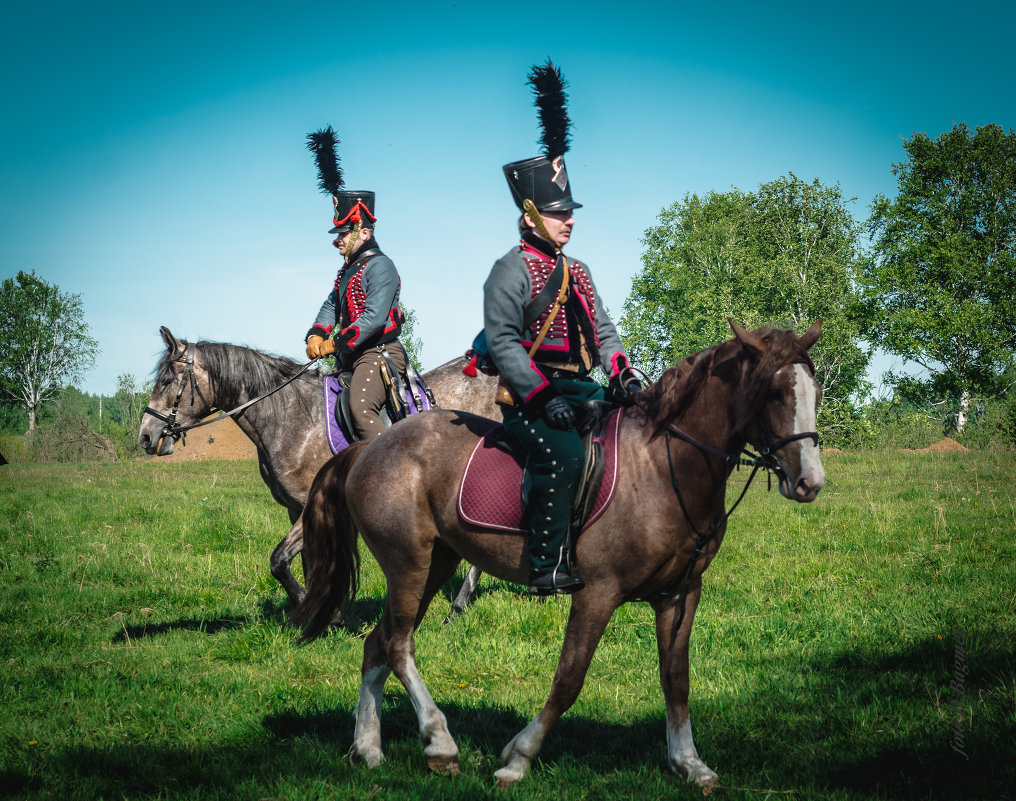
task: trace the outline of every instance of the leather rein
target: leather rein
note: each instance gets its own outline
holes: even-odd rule
[[[751,451],[746,445],[736,452],[727,453],[700,442],[672,424],[668,424],[665,431],[665,438],[671,484],[686,520],[696,538],[695,547],[684,574],[680,595],[680,612],[674,629],[679,628],[685,615],[687,595],[697,562],[710,542],[723,527],[745,496],[759,470],[766,470],[770,478],[770,491],[772,473],[785,479],[786,475],[775,456],[776,452],[792,442],[811,438],[817,447],[820,440],[817,431],[803,432],[777,438],[761,409],[758,415],[761,443],[757,454]],[[703,531],[697,529],[688,511],[678,484],[671,451],[671,434],[704,452],[723,459],[726,477],[735,469],[743,465],[752,467],[752,472],[736,501]],[[671,594],[671,590],[665,590],[656,595],[653,599],[666,597]],[[797,359],[789,364],[809,364],[803,359]]]
[[[217,417],[182,426],[178,421],[177,416],[181,399],[188,384],[191,388],[191,405],[193,405],[195,393],[205,405],[209,405],[198,387],[194,373],[195,343],[190,342],[184,356],[171,360],[175,362],[184,362],[186,368],[180,380],[172,408],[168,415],[148,406],[144,408],[144,413],[151,415],[165,424],[158,438],[159,443],[168,435],[174,443],[182,438],[186,446],[186,432],[196,428],[211,424],[236,415],[253,405],[279,391],[308,371],[317,360],[312,360],[306,364],[295,374],[277,387],[253,399],[248,401],[228,412],[221,412]]]

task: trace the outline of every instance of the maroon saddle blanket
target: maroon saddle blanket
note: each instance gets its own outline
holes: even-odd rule
[[[497,444],[502,435],[501,425],[486,433],[476,445],[465,467],[458,495],[458,514],[463,521],[484,528],[523,534],[521,489],[523,477],[524,454],[505,451],[503,443]],[[603,436],[604,452],[604,469],[603,478],[588,517],[583,525],[583,531],[601,516],[613,498],[617,484],[618,466],[617,456],[621,425],[620,409],[611,414]]]

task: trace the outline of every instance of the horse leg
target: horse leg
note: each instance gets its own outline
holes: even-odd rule
[[[408,693],[418,717],[420,737],[423,744],[428,768],[435,772],[459,774],[458,748],[448,729],[446,717],[435,704],[420,675],[416,664],[413,632],[419,626],[430,603],[439,590],[453,575],[460,561],[460,557],[438,541],[432,552],[430,569],[407,640],[408,650],[396,649],[397,659],[392,666]],[[412,605],[411,601],[404,606],[407,613]]]
[[[390,673],[394,672],[406,689],[418,717],[420,736],[429,769],[439,772],[458,773],[458,748],[450,734],[445,716],[436,706],[417,669],[413,633],[421,621],[432,598],[454,573],[460,558],[441,544],[436,544],[424,580],[420,581],[420,571],[398,574],[397,579],[389,581],[389,605],[382,620],[375,628],[365,643],[361,690],[357,710],[352,757],[363,761],[372,767],[381,762],[380,711],[384,683]]]
[[[282,584],[294,606],[299,606],[305,595],[305,590],[296,580],[292,574],[290,566],[294,558],[303,549],[303,528],[302,521],[298,517],[287,534],[277,546],[272,553],[270,561],[271,574]]]
[[[444,621],[444,625],[451,623],[462,613],[469,604],[477,586],[481,573],[480,569],[475,566],[470,566],[463,584],[459,592],[453,602],[449,613]]]
[[[673,598],[655,607],[661,681],[666,706],[667,724],[668,763],[671,771],[709,792],[719,778],[700,758],[694,743],[689,711],[689,642],[695,613],[701,594],[701,580],[688,590],[685,600],[685,614],[679,629],[675,629],[680,610],[680,603]]]
[[[507,744],[501,755],[503,767],[494,773],[499,788],[503,789],[511,786],[523,777],[538,754],[549,730],[559,718],[575,701],[582,687],[591,659],[617,604],[610,601],[594,600],[590,593],[595,589],[587,586],[585,590],[574,595],[561,653],[549,696],[544,706],[535,718]]]
[[[356,711],[353,743],[349,755],[351,761],[361,761],[371,768],[377,767],[383,760],[380,717],[384,685],[392,670],[385,662],[385,653],[391,627],[389,616],[387,611],[366,639],[364,649],[361,687]]]

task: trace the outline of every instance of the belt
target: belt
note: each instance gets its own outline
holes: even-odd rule
[[[560,363],[542,362],[537,362],[537,366],[541,368],[542,371],[554,371],[570,373],[579,373],[581,369],[581,365],[572,363]]]
[[[592,381],[588,374],[583,371],[579,365],[551,365],[540,363],[538,365],[543,373],[548,379],[555,380],[561,379],[585,381]]]

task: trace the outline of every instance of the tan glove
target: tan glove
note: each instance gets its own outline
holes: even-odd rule
[[[309,359],[320,358],[335,353],[335,344],[333,340],[324,338],[319,336],[310,336],[307,340],[306,353]]]
[[[315,359],[320,357],[320,350],[321,346],[324,341],[324,338],[319,336],[309,336],[306,342],[306,354],[309,359]]]

